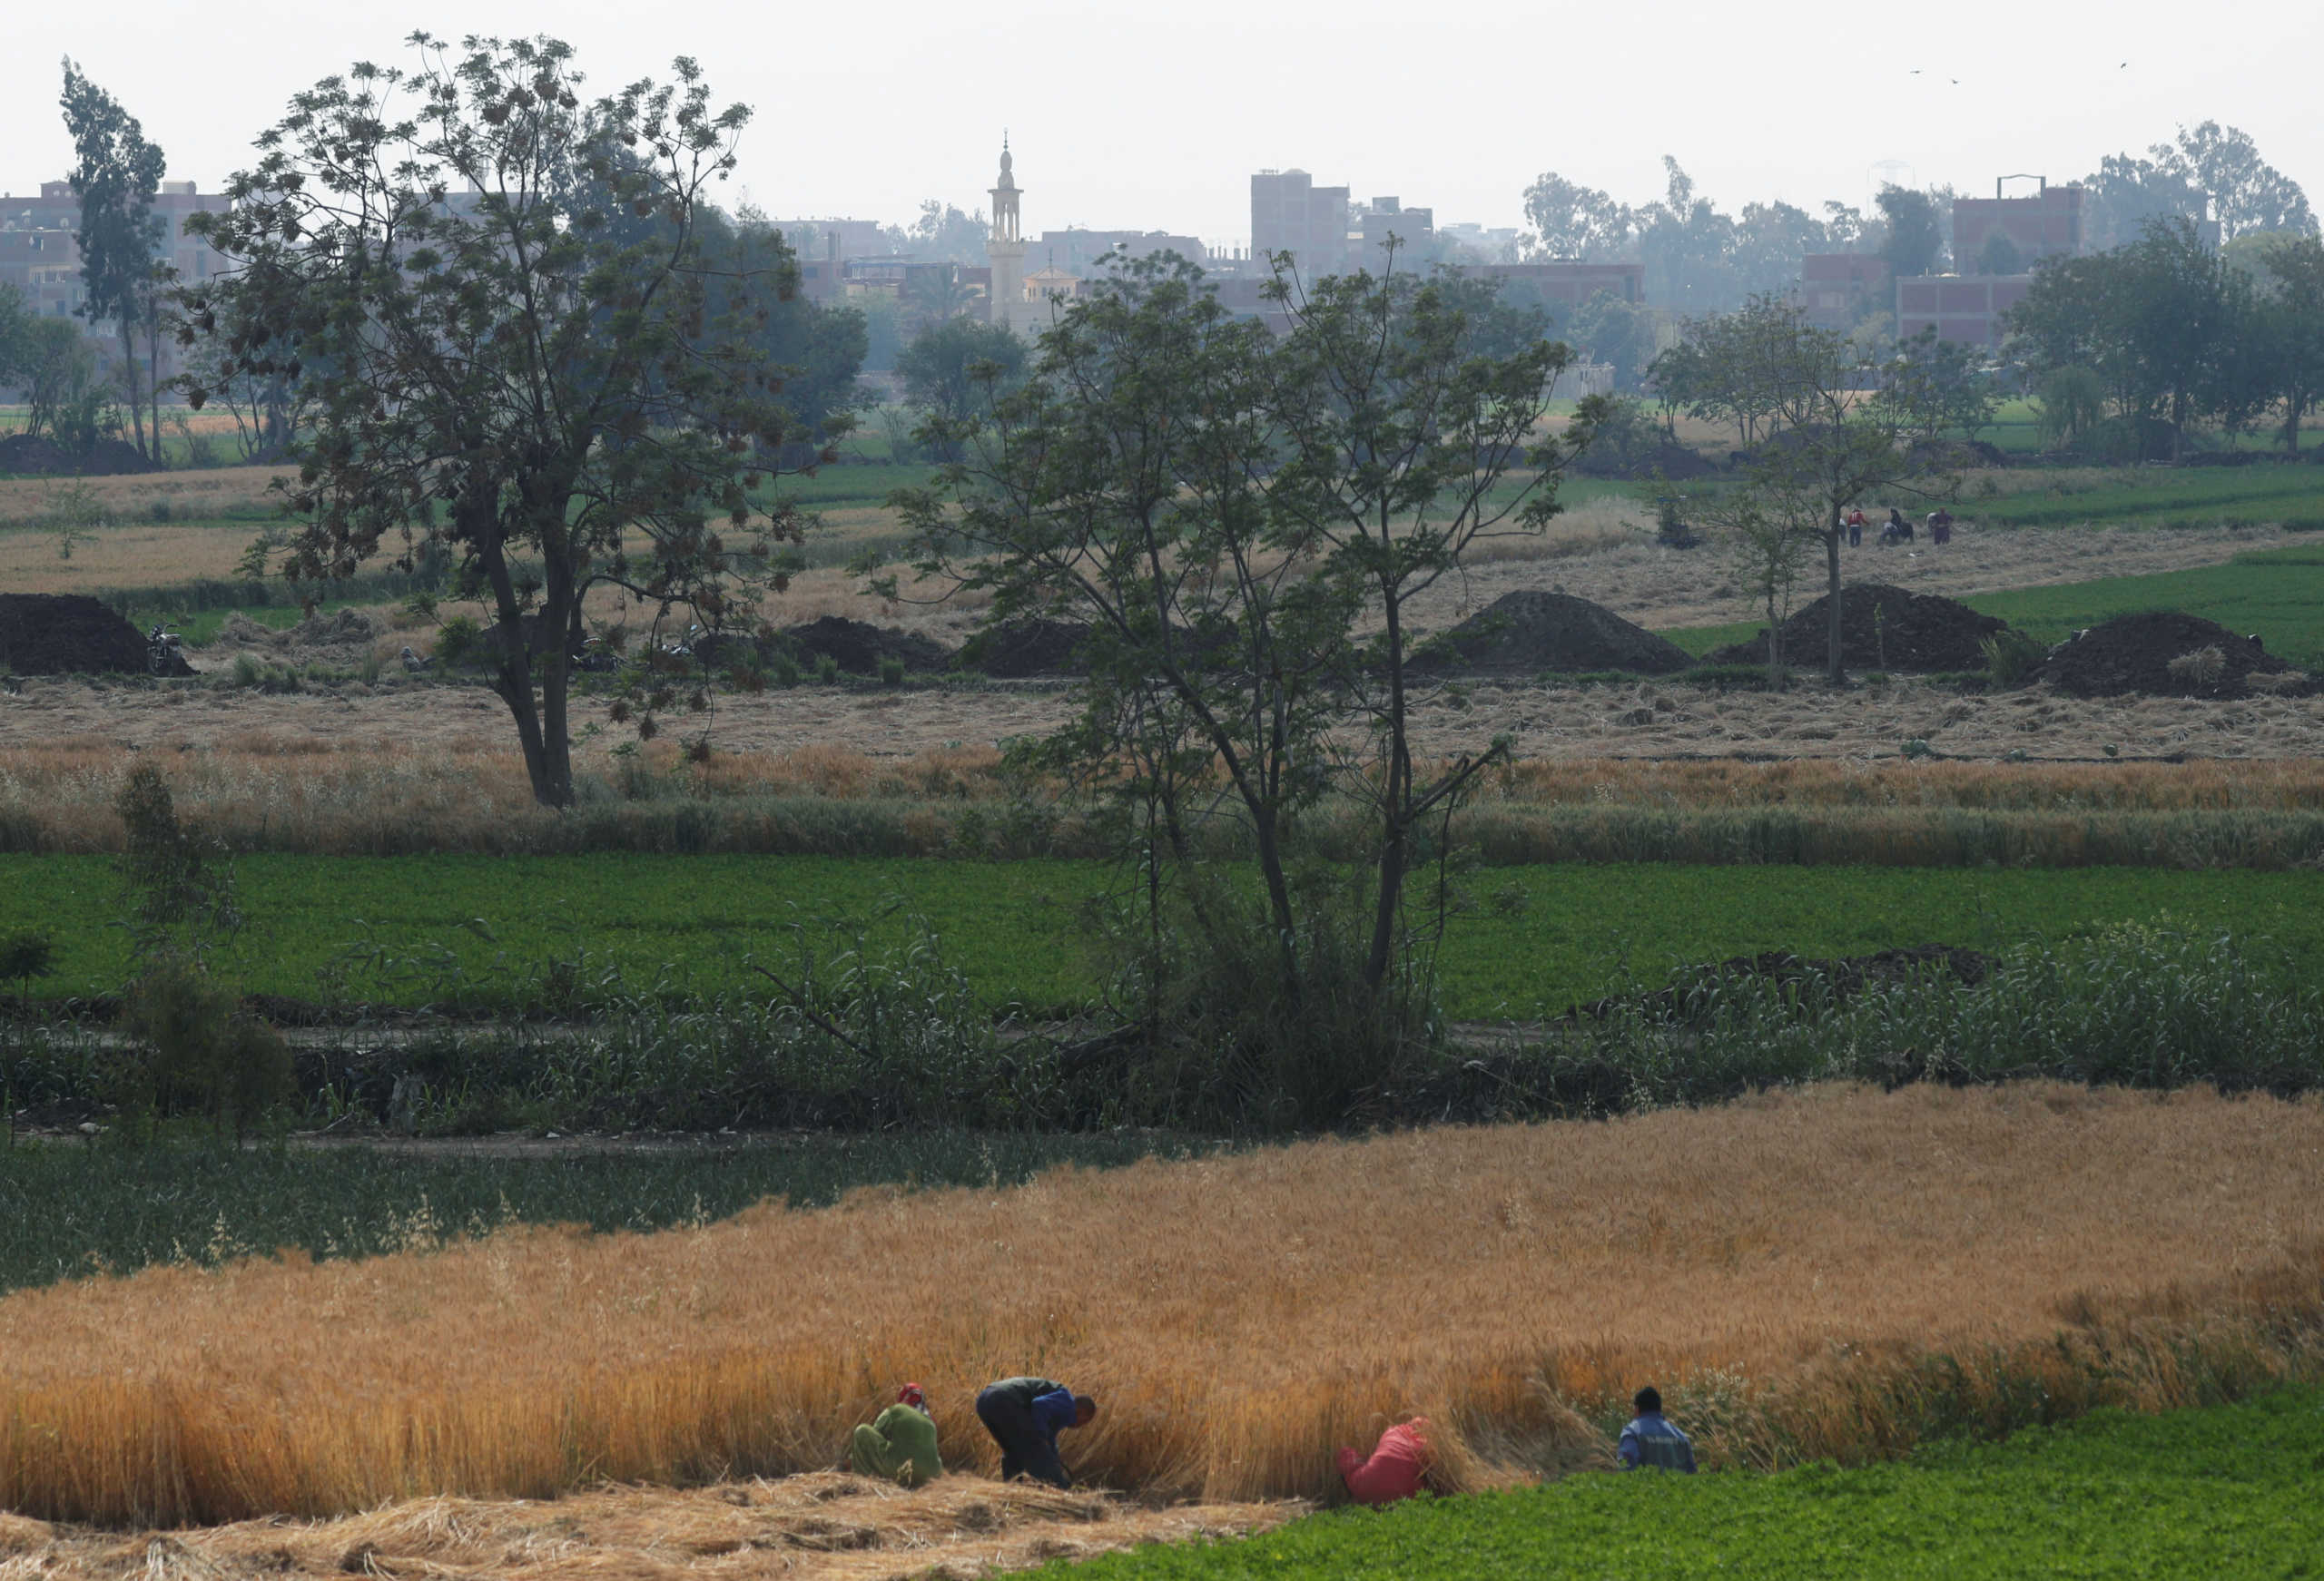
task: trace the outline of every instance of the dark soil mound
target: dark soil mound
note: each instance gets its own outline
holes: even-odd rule
[[[823,616],[812,622],[786,628],[782,637],[811,663],[829,655],[842,672],[869,674],[876,672],[881,659],[901,658],[909,671],[926,673],[946,669],[952,656],[951,651],[929,638],[897,628],[882,628],[837,616]]]
[[[159,465],[140,455],[133,445],[117,438],[102,438],[84,451],[70,451],[49,439],[18,434],[0,439],[0,473],[25,476],[108,476],[160,471]]]
[[[0,665],[24,676],[107,673],[141,675],[149,672],[148,647],[144,636],[117,613],[94,598],[80,595],[0,594]],[[170,673],[180,675],[192,673],[177,658]]]
[[[1079,650],[1090,629],[1083,623],[1038,619],[1007,624],[980,632],[961,650],[960,662],[997,678],[1017,679],[1056,674],[1080,674],[1088,666]]]
[[[1944,471],[2004,467],[2010,466],[2008,455],[1991,443],[1980,440],[1923,439],[1915,441],[1907,453],[1910,464],[1929,471]]]
[[[1844,587],[1842,597],[1843,661],[1851,668],[1908,672],[1956,671],[1981,668],[1985,661],[1979,646],[1985,637],[2004,628],[2005,623],[1952,600],[1879,584],[1855,584]],[[1787,663],[1808,667],[1821,663],[1828,651],[1828,595],[1807,605],[1784,623],[1781,645]],[[1765,627],[1751,639],[1714,651],[1705,662],[1714,664],[1765,663],[1768,655]]]
[[[1462,672],[1536,673],[1545,671],[1622,671],[1661,675],[1689,667],[1694,661],[1678,645],[1589,601],[1564,594],[1526,589],[1505,594],[1484,611],[1427,643],[1413,658],[1414,668]]]
[[[2265,653],[2256,639],[2240,635],[2211,621],[2173,612],[2151,612],[2120,616],[2090,628],[2053,650],[2037,675],[2062,690],[2084,698],[2133,693],[2197,697],[2231,697],[2250,694],[2251,676],[2297,673],[2287,662]],[[2173,661],[2189,661],[2173,673]]]

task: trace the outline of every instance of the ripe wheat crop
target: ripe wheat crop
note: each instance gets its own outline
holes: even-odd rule
[[[0,1300],[0,1506],[39,1517],[158,1523],[340,1513],[426,1494],[548,1496],[604,1479],[683,1483],[826,1467],[901,1378],[928,1384],[949,1463],[991,1469],[970,1403],[987,1379],[1034,1370],[1098,1395],[1103,1413],[1067,1448],[1082,1477],[1116,1487],[1218,1500],[1330,1493],[1330,1451],[1415,1409],[1443,1424],[1445,1486],[1476,1487],[1603,1457],[1602,1426],[1637,1384],[1661,1384],[1714,1464],[1879,1458],[1935,1427],[2005,1428],[2110,1402],[2151,1408],[2230,1396],[2318,1368],[2324,1334],[2324,1105],[2181,1094],[2163,1098],[2038,1085],[1988,1091],[1827,1089],[1609,1123],[1426,1132],[1098,1173],[1060,1170],[1013,1189],[864,1190],[823,1211],[760,1207],[717,1224],[645,1236],[517,1228],[439,1252],[317,1264],[300,1255],[64,1284]]]

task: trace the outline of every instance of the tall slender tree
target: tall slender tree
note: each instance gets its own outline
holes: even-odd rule
[[[151,211],[167,164],[162,150],[144,138],[140,122],[66,58],[64,63],[63,113],[75,148],[75,162],[68,176],[82,215],[75,239],[81,256],[84,298],[79,312],[93,321],[111,321],[117,328],[123,353],[123,379],[139,453],[158,459],[160,442],[158,404],[154,405],[152,445],[147,444],[144,404],[152,381],[139,379],[137,338],[143,329],[150,348],[157,333],[161,283],[159,251],[164,222]]]

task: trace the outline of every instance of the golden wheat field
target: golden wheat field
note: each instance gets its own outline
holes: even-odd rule
[[[607,1481],[678,1486],[826,1468],[902,1378],[927,1384],[949,1464],[989,1473],[994,1458],[970,1409],[984,1380],[1029,1369],[1098,1396],[1102,1414],[1067,1447],[1082,1478],[1149,1498],[1227,1502],[1330,1495],[1332,1451],[1414,1409],[1441,1423],[1445,1486],[1468,1488],[1603,1458],[1590,1415],[1655,1381],[1715,1464],[1894,1453],[1931,1419],[1986,1420],[2038,1389],[2061,1413],[2104,1401],[2162,1408],[2311,1371],[2324,1357],[2324,1102],[2028,1087],[1819,1089],[1616,1121],[1421,1132],[1095,1173],[1060,1169],[1018,1189],[858,1192],[830,1210],[761,1206],[722,1223],[645,1236],[518,1228],[438,1250],[318,1265],[299,1255],[81,1281],[0,1299],[0,1507],[38,1517],[152,1524],[339,1515],[429,1496],[543,1498]]]

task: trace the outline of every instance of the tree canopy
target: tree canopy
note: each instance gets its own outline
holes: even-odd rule
[[[681,610],[715,630],[747,624],[763,590],[781,585],[774,545],[799,530],[795,511],[754,506],[750,492],[811,429],[787,407],[783,376],[764,346],[770,299],[788,292],[788,253],[770,235],[744,256],[709,222],[708,191],[730,172],[748,109],[716,106],[699,66],[681,57],[668,83],[642,79],[588,101],[569,45],[550,38],[445,42],[416,33],[409,68],[360,64],[295,97],[288,116],[260,138],[261,162],[231,182],[231,211],[200,217],[201,229],[237,267],[188,302],[188,336],[222,337],[231,373],[295,379],[310,396],[311,430],[287,503],[300,517],[282,569],[305,581],[343,577],[385,549],[408,566],[425,554],[451,565],[454,594],[485,604],[493,685],[511,711],[537,800],[559,807],[572,801],[567,682],[590,595],[600,588],[661,618]]]

